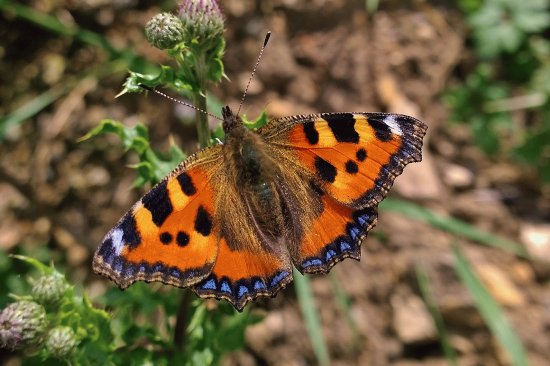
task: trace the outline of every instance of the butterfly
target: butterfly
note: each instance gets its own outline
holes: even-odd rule
[[[326,273],[337,263],[346,258],[360,259],[361,242],[376,223],[378,205],[385,197],[394,181],[408,163],[422,161],[421,149],[427,126],[411,116],[385,113],[326,113],[291,116],[273,120],[255,131],[247,129],[240,118],[226,106],[222,110],[225,139],[223,143],[203,149],[188,158],[137,202],[106,235],[93,258],[93,271],[111,278],[122,290],[137,281],[156,281],[179,287],[189,287],[201,298],[226,299],[240,312],[249,301],[261,296],[273,296],[292,281],[292,266],[302,273]]]

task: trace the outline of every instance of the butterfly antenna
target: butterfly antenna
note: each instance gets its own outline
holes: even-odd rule
[[[182,100],[177,99],[157,90],[142,84],[140,84],[140,87],[149,91],[153,92],[179,104],[189,107],[201,113],[203,113],[218,120],[223,121],[223,119],[215,115],[193,105]]]
[[[245,99],[247,94],[248,89],[255,74],[256,70],[258,66],[263,53],[267,45],[270,38],[271,33],[269,30],[266,35],[264,40],[263,45],[260,51],[256,62],[253,68],[253,70],[251,74],[240,102],[238,110],[236,115],[238,116]]]

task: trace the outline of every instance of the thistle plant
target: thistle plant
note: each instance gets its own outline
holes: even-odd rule
[[[68,288],[68,285],[63,275],[58,272],[52,272],[51,274],[47,274],[38,278],[34,283],[31,292],[33,298],[39,303],[45,305],[58,305]]]
[[[33,266],[39,274],[37,278],[28,280],[33,286],[29,295],[11,295],[16,301],[8,305],[0,311],[0,348],[21,351],[28,357],[42,361],[49,358],[63,359],[72,364],[104,364],[114,349],[113,341],[114,337],[109,328],[109,322],[110,318],[106,312],[95,308],[85,296],[76,295],[72,286],[67,283],[64,276],[52,266],[47,266],[34,259],[22,256],[12,256]]]
[[[46,339],[45,344],[47,350],[53,357],[60,358],[67,358],[71,356],[75,351],[76,347],[78,343],[78,339],[73,329],[67,326],[59,326],[54,328],[49,331]]]
[[[170,13],[161,13],[156,15],[146,24],[145,33],[148,40],[153,46],[159,49],[168,49],[174,47],[178,44],[183,41],[184,33],[184,28],[181,20],[176,16]]]
[[[22,300],[10,304],[0,312],[0,348],[5,348],[14,350],[36,345],[40,344],[47,326],[46,317],[46,313],[44,307],[35,302],[27,300]]]
[[[135,284],[122,294],[118,289],[112,289],[112,298],[121,299],[114,307],[126,307],[125,315],[120,314],[117,323],[125,323],[124,342],[130,347],[133,341],[142,343],[144,334],[148,334],[150,343],[164,346],[161,352],[150,351],[145,358],[140,354],[140,364],[150,360],[154,365],[159,362],[158,354],[171,354],[171,364],[193,365],[198,364],[217,364],[225,353],[243,346],[245,327],[259,319],[246,312],[238,313],[227,304],[220,304],[211,312],[203,300],[190,301],[189,292],[183,291],[179,305],[174,290],[163,291],[164,297],[149,285]],[[207,110],[207,89],[224,78],[222,55],[225,47],[223,14],[215,0],[184,0],[173,13],[162,13],[154,16],[145,26],[145,36],[152,46],[165,51],[170,60],[170,66],[162,65],[157,73],[148,74],[130,73],[124,84],[121,94],[157,88],[168,88],[188,99],[197,109]],[[141,123],[131,128],[116,120],[104,120],[80,140],[84,140],[107,133],[117,134],[126,149],[137,153],[140,162],[134,166],[138,174],[136,186],[157,183],[185,158],[185,154],[173,143],[167,156],[156,152],[150,146],[147,127]],[[159,333],[157,327],[147,327],[134,325],[135,317],[129,308],[131,303],[135,313],[143,315],[143,305],[154,303],[154,308],[163,307],[168,318],[176,317],[175,323],[167,324],[165,333],[174,334],[169,345]],[[219,134],[210,132],[206,113],[196,113],[196,122],[199,143],[203,147],[211,144],[214,137],[222,138]],[[125,356],[124,352],[117,354],[117,363],[123,363]],[[132,293],[136,297],[139,301],[132,298]]]
[[[172,88],[182,96],[189,98],[194,106],[206,112],[207,107],[206,98],[208,84],[213,83],[219,83],[224,76],[224,67],[221,59],[225,46],[223,35],[224,29],[224,22],[222,13],[216,1],[212,0],[183,0],[178,8],[177,14],[163,13],[155,15],[145,26],[145,34],[148,41],[155,47],[167,51],[167,55],[173,60],[175,67],[162,66],[159,73],[146,75],[131,72],[125,83],[122,93],[143,91],[143,87],[154,88],[159,86]],[[197,131],[199,143],[203,147],[211,145],[211,139],[207,116],[200,112],[197,116]]]

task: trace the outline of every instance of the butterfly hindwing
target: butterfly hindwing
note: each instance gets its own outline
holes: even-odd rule
[[[421,160],[422,139],[426,131],[426,125],[410,116],[382,113],[324,113],[322,114],[293,116],[274,121],[259,131],[269,142],[293,150],[300,164],[318,177],[322,188],[332,197],[343,204],[357,209],[376,206],[386,195],[396,176],[402,173],[404,166],[409,163]]]
[[[368,207],[360,210],[354,210],[339,203],[327,195],[323,195],[322,199],[323,207],[322,213],[306,231],[302,241],[298,246],[297,254],[294,259],[294,264],[301,273],[326,273],[337,263],[346,258],[360,259],[361,253],[361,242],[367,234],[376,224],[377,214],[376,207],[372,208]]]
[[[121,288],[126,288],[136,281],[157,281],[180,287],[190,286],[206,277],[214,266],[218,251],[219,231],[215,225],[213,194],[211,180],[218,168],[221,161],[215,159],[219,154],[220,147],[214,147],[200,152],[183,163],[132,207],[109,233],[104,238],[94,257],[93,268],[95,272],[108,276]]]
[[[201,297],[212,297],[226,300],[233,304],[238,311],[242,310],[247,302],[261,296],[274,296],[278,291],[286,286],[292,279],[291,265],[285,257],[278,256],[267,251],[256,252],[243,248],[232,250],[225,239],[221,239],[219,247],[219,257],[214,266],[210,275],[199,283],[193,286],[193,290]]]

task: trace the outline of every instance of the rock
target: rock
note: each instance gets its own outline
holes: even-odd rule
[[[476,226],[481,229],[506,235],[513,236],[517,234],[518,223],[501,200],[502,198],[496,190],[486,189],[480,189],[473,191],[468,191],[462,194],[456,194],[451,202],[451,216],[470,222],[475,222]]]
[[[444,167],[443,172],[443,178],[445,183],[450,186],[454,188],[462,189],[467,188],[472,186],[474,182],[474,174],[468,169],[462,166],[455,164],[449,164]]]
[[[415,344],[424,343],[435,340],[437,336],[436,330],[431,316],[422,300],[418,297],[414,295],[403,296],[401,295],[393,295],[390,301],[393,311],[393,326],[400,340],[406,344]]]
[[[539,277],[546,278],[550,278],[550,224],[544,224],[522,223],[520,226],[520,239],[527,249],[528,253],[530,254],[534,270]]]
[[[516,307],[523,306],[526,302],[524,295],[506,275],[499,269],[495,266],[489,263],[474,263],[474,267],[476,272],[488,290],[496,300],[496,301],[505,306],[512,307]]]
[[[424,149],[423,154],[423,159],[421,163],[413,164],[406,169],[403,174],[396,179],[394,187],[395,191],[406,198],[417,200],[430,200],[435,201],[440,200],[445,196],[445,192],[441,183],[438,172],[436,170],[432,156],[427,149]]]

